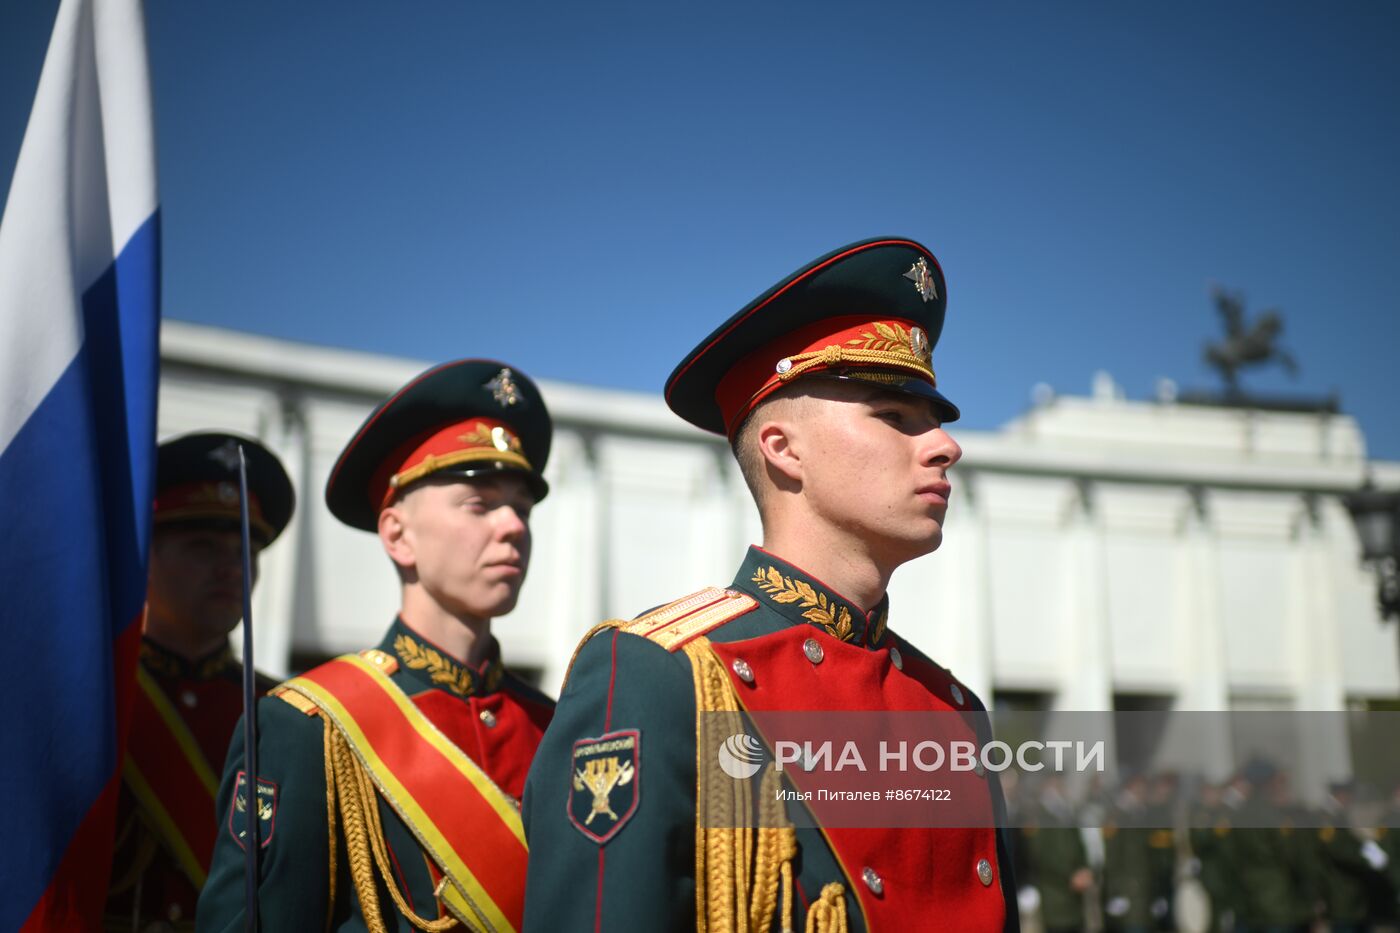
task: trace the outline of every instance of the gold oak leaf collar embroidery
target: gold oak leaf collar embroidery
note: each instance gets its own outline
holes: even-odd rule
[[[753,582],[775,602],[784,606],[795,602],[803,608],[802,618],[825,629],[827,634],[847,642],[855,642],[855,626],[851,619],[851,611],[819,590],[806,580],[783,576],[776,567],[771,566],[753,573]],[[879,627],[883,636],[883,615]]]
[[[459,696],[465,697],[490,693],[497,689],[504,674],[504,669],[498,658],[493,658],[487,662],[483,671],[477,672],[444,655],[436,649],[402,633],[395,636],[394,649],[400,661],[407,667],[427,674],[433,684],[441,686]]]
[[[850,644],[873,649],[881,648],[887,643],[888,597],[883,598],[869,613],[800,569],[755,546],[750,549],[731,586],[739,590],[748,592],[794,623],[818,626],[834,638]]]
[[[849,609],[828,598],[827,594],[816,589],[804,580],[787,577],[780,573],[776,567],[770,566],[755,572],[753,580],[765,594],[779,604],[798,604],[806,610],[801,615],[811,623],[822,626],[829,634],[843,641],[852,641],[856,633]]]
[[[169,678],[204,681],[217,677],[236,665],[230,647],[226,645],[200,660],[191,662],[148,639],[143,639],[140,650],[140,661],[147,670]]]

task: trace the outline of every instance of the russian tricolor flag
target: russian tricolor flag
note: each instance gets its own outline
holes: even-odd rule
[[[106,892],[125,703],[131,692],[144,598],[152,500],[159,326],[159,236],[152,110],[141,0],[62,0],[0,227],[0,647],[0,795],[5,821],[0,856],[0,930],[98,930]]]

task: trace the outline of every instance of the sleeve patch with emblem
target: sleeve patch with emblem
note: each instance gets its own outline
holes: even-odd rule
[[[259,777],[256,782],[259,829],[259,848],[267,848],[275,831],[275,818],[278,800],[278,787],[276,783]],[[227,822],[228,830],[240,848],[245,848],[246,826],[246,814],[248,803],[246,771],[238,771],[236,782]]]
[[[601,845],[613,838],[636,812],[640,799],[640,730],[626,730],[606,733],[600,737],[579,739],[574,743],[571,764],[569,807],[568,815],[572,824],[587,838]]]

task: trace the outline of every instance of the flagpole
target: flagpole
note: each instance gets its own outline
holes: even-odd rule
[[[257,756],[256,675],[254,665],[253,623],[251,599],[252,583],[252,563],[246,455],[243,446],[238,444],[242,559],[242,592],[243,626],[242,658],[245,788],[247,804],[245,811],[245,933],[258,933],[258,868],[259,840],[259,806],[257,774]]]

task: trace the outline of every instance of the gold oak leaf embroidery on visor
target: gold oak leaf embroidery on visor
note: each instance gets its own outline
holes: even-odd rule
[[[785,577],[774,566],[757,570],[752,579],[771,599],[780,604],[798,603],[806,609],[802,616],[809,621],[822,626],[829,634],[843,641],[851,641],[855,633],[849,610],[830,599],[824,592],[817,590],[804,580]]]
[[[874,333],[863,331],[859,338],[852,338],[846,342],[847,347],[880,352],[887,352],[911,358],[927,365],[931,363],[931,349],[928,339],[919,327],[907,332],[899,323],[873,322]]]
[[[395,651],[404,664],[415,670],[426,670],[434,683],[443,685],[459,696],[469,696],[477,692],[477,683],[471,671],[447,658],[433,648],[422,645],[407,636],[401,634],[396,637],[394,644]],[[485,674],[485,687],[487,691],[494,690],[502,675],[502,667],[494,664]]]
[[[847,341],[847,345],[869,350],[898,353],[903,355],[914,356],[911,339],[907,331],[899,324],[888,324],[876,321],[873,325],[876,332],[863,331],[860,338],[853,338]]]
[[[472,447],[492,447],[503,452],[510,451],[519,454],[523,454],[523,447],[519,439],[512,433],[501,427],[488,428],[483,425],[477,425],[470,432],[458,436],[458,440]]]

